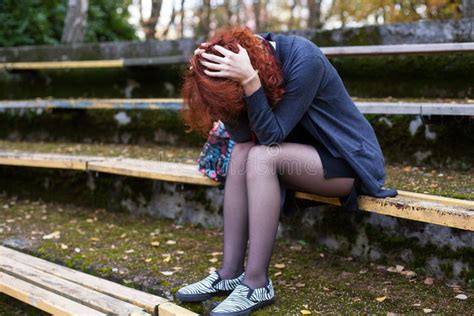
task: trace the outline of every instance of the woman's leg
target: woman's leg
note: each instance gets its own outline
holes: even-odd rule
[[[269,146],[257,145],[250,149],[247,162],[247,189],[249,213],[249,250],[245,276],[243,282],[253,288],[261,287],[266,284],[269,264],[278,227],[280,212],[280,190],[279,177],[285,186],[307,192],[330,196],[343,196],[348,194],[352,189],[354,178],[337,178],[325,179],[320,158],[316,149],[311,145],[287,142],[282,144]]]
[[[256,143],[252,142],[236,143],[232,151],[224,188],[224,245],[222,266],[219,272],[222,278],[227,279],[235,278],[243,272],[248,239],[248,215],[246,175],[246,163],[248,154],[251,148]]]

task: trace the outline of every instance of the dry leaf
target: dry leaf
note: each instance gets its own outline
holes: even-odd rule
[[[280,271],[278,272],[277,272],[273,275],[276,277],[282,275],[282,272]]]
[[[161,244],[160,243],[159,241],[152,241],[151,244],[152,246],[157,247]]]
[[[434,281],[434,279],[430,277],[428,277],[424,280],[424,284],[428,285],[432,285]]]
[[[399,272],[399,273],[403,271],[404,267],[405,266],[400,265],[396,265],[396,271]]]
[[[52,238],[56,239],[60,238],[60,231],[55,231],[47,235],[45,235],[44,234],[43,239],[54,239]]]
[[[389,272],[394,272],[394,273],[398,272],[396,268],[391,266],[392,267],[389,267],[385,270]]]
[[[211,255],[214,256],[222,255],[224,253],[220,252],[212,252]]]
[[[74,251],[78,253],[82,250],[81,249],[76,247],[74,250]]]
[[[127,250],[124,252],[128,254],[129,253],[133,253],[134,251],[134,249],[131,249]]]
[[[93,241],[98,241],[101,240],[97,237],[91,237],[90,240]]]
[[[148,263],[152,261],[152,258],[146,258],[145,261],[146,262]]]
[[[177,244],[176,243],[176,241],[172,240],[168,240],[166,243],[166,244],[171,245]]]
[[[299,282],[294,285],[297,287],[305,287],[305,283],[301,283]]]
[[[278,263],[273,266],[278,269],[282,269],[286,267],[287,266],[283,263]]]
[[[328,291],[330,291],[330,289],[326,287],[323,287],[323,290]]]
[[[218,259],[216,258],[212,258],[208,260],[210,261],[208,262],[214,263],[218,261]]]
[[[416,277],[416,273],[413,271],[409,270],[405,270],[401,272],[401,276],[402,275],[408,278],[412,278]]]
[[[463,294],[459,294],[454,297],[461,300],[467,300],[468,296],[467,298],[467,295]]]
[[[63,243],[61,243],[61,249],[67,249],[68,247],[69,246]]]
[[[300,311],[302,315],[311,315],[311,311],[303,309],[303,310]]]
[[[159,272],[166,276],[169,276],[174,274],[174,271],[161,271]]]
[[[385,296],[380,296],[382,297],[378,297],[375,299],[379,302],[382,302],[386,300],[387,297]]]
[[[434,310],[427,308],[423,308],[423,312],[426,313],[430,313]]]
[[[181,255],[185,253],[185,252],[181,250],[177,250],[176,253],[176,254]]]
[[[171,256],[167,256],[163,259],[163,263],[164,261],[166,263],[171,261]]]
[[[119,237],[122,238],[126,237],[126,233],[124,233]]]

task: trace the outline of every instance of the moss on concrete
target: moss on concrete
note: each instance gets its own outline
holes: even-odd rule
[[[185,282],[191,282],[205,276],[211,267],[218,268],[221,261],[222,231],[215,229],[205,229],[191,225],[175,225],[170,220],[156,219],[143,215],[107,212],[103,209],[78,207],[70,204],[46,203],[40,200],[27,200],[9,196],[0,196],[0,222],[5,223],[0,233],[0,240],[11,242],[14,238],[31,241],[31,245],[23,250],[34,255],[146,291],[171,298],[173,293]],[[314,247],[303,241],[279,239],[276,244],[269,273],[276,288],[277,302],[256,315],[273,314],[297,314],[303,309],[322,314],[342,314],[365,313],[385,315],[389,312],[398,313],[421,313],[422,308],[430,308],[436,312],[445,314],[474,313],[472,301],[474,291],[470,288],[455,290],[468,294],[468,301],[462,301],[454,298],[458,293],[438,280],[432,285],[423,284],[424,274],[409,280],[397,273],[390,273],[383,267],[328,253],[322,248]],[[204,304],[185,304],[198,312],[203,312],[212,306],[212,301]],[[57,230],[61,231],[59,239],[43,240],[43,236]],[[172,276],[165,276],[159,271],[176,271]],[[277,263],[284,263],[286,268],[278,269],[273,266]],[[151,245],[151,241],[159,241],[160,245],[156,248]],[[383,302],[377,302],[376,297],[387,297]]]

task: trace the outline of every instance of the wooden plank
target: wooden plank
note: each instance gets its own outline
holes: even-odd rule
[[[400,195],[396,197],[384,198],[384,199],[367,196],[359,196],[358,201],[360,209],[366,211],[402,218],[467,230],[474,231],[474,208],[465,209],[462,205],[464,201],[460,200],[459,206],[442,204],[431,200],[422,200],[421,193],[418,198],[411,198]],[[336,205],[340,205],[338,199],[322,197],[314,194],[298,192],[294,195],[298,198],[304,199]]]
[[[327,57],[343,57],[370,56],[393,55],[427,54],[454,53],[463,53],[474,52],[474,43],[470,42],[464,43],[444,43],[422,44],[411,44],[389,45],[378,45],[356,46],[326,47],[320,48]]]
[[[29,167],[53,168],[73,170],[86,170],[87,166],[87,161],[94,160],[102,160],[103,158],[92,156],[79,156],[58,154],[38,153],[7,151],[0,151],[0,165],[5,165]]]
[[[400,190],[397,190],[399,197],[405,197],[422,201],[427,201],[434,202],[446,205],[457,206],[461,206],[474,211],[474,201],[458,199],[439,196],[419,193],[412,192]]]
[[[54,315],[84,315],[97,316],[106,315],[106,314],[68,299],[59,295],[48,291],[2,272],[0,272],[0,292],[12,297],[34,307]]]
[[[168,300],[164,298],[148,293],[144,292],[107,280],[85,273],[63,266],[49,262],[49,261],[26,254],[0,245],[0,257],[6,257],[18,262],[25,264],[34,268],[69,281],[73,282],[82,286],[105,294],[146,309],[148,312],[153,313],[156,306],[168,302]]]
[[[39,70],[62,69],[70,69],[93,68],[122,68],[124,65],[124,59],[116,59],[114,60],[95,60],[73,61],[53,61],[43,62],[45,61],[37,62],[22,62],[4,63],[0,63],[0,69],[13,70]]]
[[[8,274],[32,284],[38,286],[74,301],[105,313],[109,313],[117,315],[128,315],[137,312],[142,312],[141,308],[115,298],[79,285],[75,283],[52,275],[6,257],[2,256],[0,263],[0,270]]]
[[[178,98],[158,98],[156,99],[47,99],[25,100],[0,101],[0,109],[35,109],[39,108],[44,109],[52,109],[56,108],[63,109],[105,109],[130,110],[135,109],[144,110],[179,110],[182,106],[182,99]]]
[[[88,163],[88,170],[128,176],[152,179],[156,180],[167,181],[200,185],[216,186],[220,184],[204,176],[199,172],[196,165],[157,161],[153,161],[137,159],[126,159],[113,158],[100,161],[92,161]]]
[[[90,109],[155,110],[180,110],[184,104],[181,98],[163,98],[159,99],[49,99],[0,101],[0,109],[18,109],[33,108],[52,109],[56,108],[65,109]],[[395,114],[418,115],[445,115],[468,116],[474,116],[474,104],[470,103],[441,103],[419,102],[403,102],[405,101],[393,102],[363,101],[365,102],[354,102],[360,111],[365,114]]]
[[[399,195],[394,198],[379,199],[366,196],[359,197],[359,205],[362,210],[441,225],[474,231],[474,202],[470,201],[440,197],[430,195],[400,191]],[[92,171],[129,176],[197,185],[217,186],[220,184],[204,176],[197,170],[197,166],[193,164],[184,164],[168,162],[143,160],[138,159],[103,158],[95,160],[88,159],[86,169]],[[302,192],[297,192],[296,197],[340,206],[338,198],[324,197]],[[53,157],[54,153],[49,155]]]
[[[190,316],[199,315],[195,313],[177,305],[173,303],[169,302],[167,303],[162,304],[159,306],[158,315],[161,316]]]

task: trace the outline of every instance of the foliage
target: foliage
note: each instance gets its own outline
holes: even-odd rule
[[[0,0],[0,41],[0,46],[38,45],[41,44],[55,44],[60,43],[64,23],[64,19],[67,11],[67,0],[23,0],[20,2],[16,0]],[[89,5],[87,26],[85,40],[87,42],[125,40],[135,39],[135,30],[127,21],[129,14],[127,8],[132,0],[122,0],[118,1],[106,0],[90,0]]]

